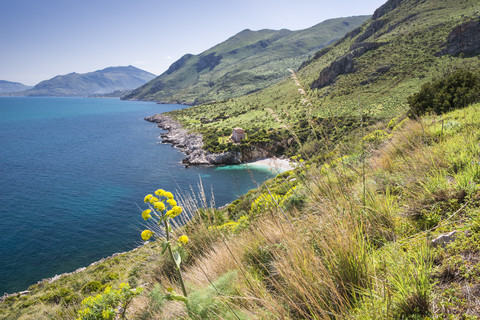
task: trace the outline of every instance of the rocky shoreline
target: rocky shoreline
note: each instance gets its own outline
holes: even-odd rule
[[[170,143],[173,147],[177,148],[186,154],[186,156],[182,161],[186,166],[195,165],[209,165],[232,164],[239,164],[243,162],[255,160],[270,156],[269,152],[258,150],[253,150],[247,154],[243,154],[242,152],[235,152],[231,151],[219,153],[212,153],[202,149],[203,145],[203,140],[201,134],[188,132],[181,124],[165,114],[156,114],[143,118],[147,121],[157,123],[160,128],[168,131],[165,133],[161,133],[162,143]]]

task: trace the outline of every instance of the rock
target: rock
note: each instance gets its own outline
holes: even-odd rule
[[[475,19],[467,22],[460,25],[453,29],[447,38],[446,47],[438,55],[443,55],[448,54],[454,56],[456,56],[462,53],[466,56],[474,56],[480,54],[480,17]]]
[[[362,42],[360,43],[354,43],[347,54],[343,56],[332,62],[329,66],[322,70],[317,80],[314,81],[311,86],[312,89],[319,89],[333,83],[339,75],[351,73],[355,71],[355,59],[360,56],[369,51],[376,49],[382,45],[382,43],[370,42]]]
[[[235,152],[211,153],[202,149],[203,145],[203,139],[201,135],[197,133],[192,133],[183,128],[180,123],[179,123],[169,116],[162,114],[156,114],[145,118],[146,121],[158,123],[158,127],[168,131],[160,135],[162,139],[162,143],[168,143],[177,148],[182,150],[187,156],[181,161],[186,167],[193,165],[233,164],[237,164],[242,162],[242,153]]]
[[[455,229],[454,231],[444,234],[443,234],[432,240],[432,245],[436,247],[437,246],[442,245],[440,246],[445,247],[448,243],[452,242],[456,239],[456,235],[457,231]]]

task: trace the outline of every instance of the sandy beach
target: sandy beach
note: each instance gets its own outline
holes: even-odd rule
[[[265,167],[267,167],[273,171],[280,173],[294,169],[294,165],[287,159],[269,158],[264,158],[266,159],[261,159],[256,161],[245,163],[246,166]]]

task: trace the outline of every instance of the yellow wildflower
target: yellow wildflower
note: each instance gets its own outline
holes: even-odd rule
[[[160,200],[156,197],[153,196],[149,198],[149,200],[150,204],[154,204],[156,202]]]
[[[169,199],[168,198],[167,203],[173,207],[177,205],[177,202],[173,199]]]
[[[114,315],[114,314],[113,310],[109,309],[105,309],[102,311],[102,315],[103,319],[112,319]]]
[[[160,197],[166,196],[165,195],[166,191],[162,189],[159,189],[155,191],[155,194]]]
[[[185,235],[183,235],[179,237],[178,240],[180,242],[184,244],[188,243],[189,240],[187,236]]]
[[[145,220],[149,220],[147,219],[151,218],[151,214],[150,216],[151,210],[149,209],[145,210],[142,213],[142,218]]]
[[[146,204],[150,199],[151,198],[154,196],[151,194],[149,194],[145,196],[144,201]]]
[[[174,211],[175,216],[177,216],[182,212],[182,208],[178,206],[174,206],[172,209],[173,213]]]
[[[172,193],[170,192],[165,192],[165,197],[167,197],[167,199],[173,199],[174,198]]]
[[[175,216],[173,210],[169,210],[166,212],[166,216],[169,218],[174,218]]]
[[[165,204],[162,202],[158,201],[153,204],[155,209],[159,210],[160,211],[166,210],[165,209]]]
[[[145,241],[147,241],[153,234],[153,232],[149,230],[144,230],[141,234],[142,239]]]

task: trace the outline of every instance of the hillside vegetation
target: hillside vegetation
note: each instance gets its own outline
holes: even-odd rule
[[[285,139],[284,153],[290,153],[297,167],[264,183],[222,209],[210,206],[200,185],[197,191],[176,190],[175,203],[184,208],[180,217],[188,220],[184,226],[165,229],[169,242],[149,242],[136,250],[112,257],[72,274],[33,285],[26,292],[5,297],[0,304],[0,319],[158,319],[480,319],[480,105],[476,91],[479,77],[479,1],[421,0],[390,0],[376,11],[368,22],[338,42],[319,52],[282,82],[247,96],[169,113],[191,129],[205,133],[211,148],[230,147],[221,139],[232,126],[244,126],[251,141],[263,146]],[[156,211],[147,212],[149,195],[136,213],[147,219]],[[113,312],[105,306],[115,293],[114,306],[124,305]],[[158,224],[148,222],[145,227],[161,235]],[[170,246],[175,246],[175,254],[163,255]],[[160,210],[158,218],[175,213]],[[415,106],[407,118],[408,102]],[[173,191],[173,185],[157,187]],[[176,240],[186,236],[180,246]],[[165,207],[154,201],[156,208]]]
[[[209,140],[220,139],[234,127],[242,127],[250,134],[263,129],[272,132],[285,127],[300,126],[303,121],[311,119],[330,119],[334,117],[354,117],[361,114],[377,119],[385,119],[408,111],[407,97],[418,90],[421,85],[457,68],[478,70],[480,66],[478,55],[480,51],[480,25],[479,20],[480,2],[473,0],[456,1],[452,0],[413,0],[395,1],[391,0],[377,10],[367,22],[338,41],[316,53],[313,58],[303,63],[299,70],[291,70],[290,76],[278,83],[258,92],[238,98],[198,106],[169,113],[189,129],[214,136]],[[205,140],[207,149],[213,143]]]
[[[86,307],[80,303],[87,296],[91,307],[118,288],[142,287],[144,291],[130,303],[125,313],[128,319],[413,319],[449,318],[479,319],[480,246],[480,103],[439,116],[424,117],[418,121],[396,119],[364,129],[347,145],[332,145],[326,161],[297,158],[298,168],[280,175],[222,209],[210,208],[182,192],[176,197],[187,215],[194,214],[193,219],[176,234],[188,235],[189,242],[181,248],[182,272],[187,292],[187,303],[174,300],[181,290],[172,261],[161,254],[162,246],[159,241],[147,244],[137,250],[112,257],[74,274],[31,286],[26,293],[6,297],[0,305],[0,319],[88,319],[80,315]],[[201,193],[194,198],[204,199]]]
[[[358,16],[354,17],[331,19],[307,29],[295,31],[285,30],[262,30],[258,31],[244,30],[225,41],[198,55],[187,54],[172,64],[168,70],[158,77],[127,95],[122,99],[149,100],[168,102],[177,102],[185,104],[195,104],[239,96],[262,89],[276,82],[288,74],[287,68],[296,68],[319,49],[324,47],[341,37],[364,22],[369,16]]]

